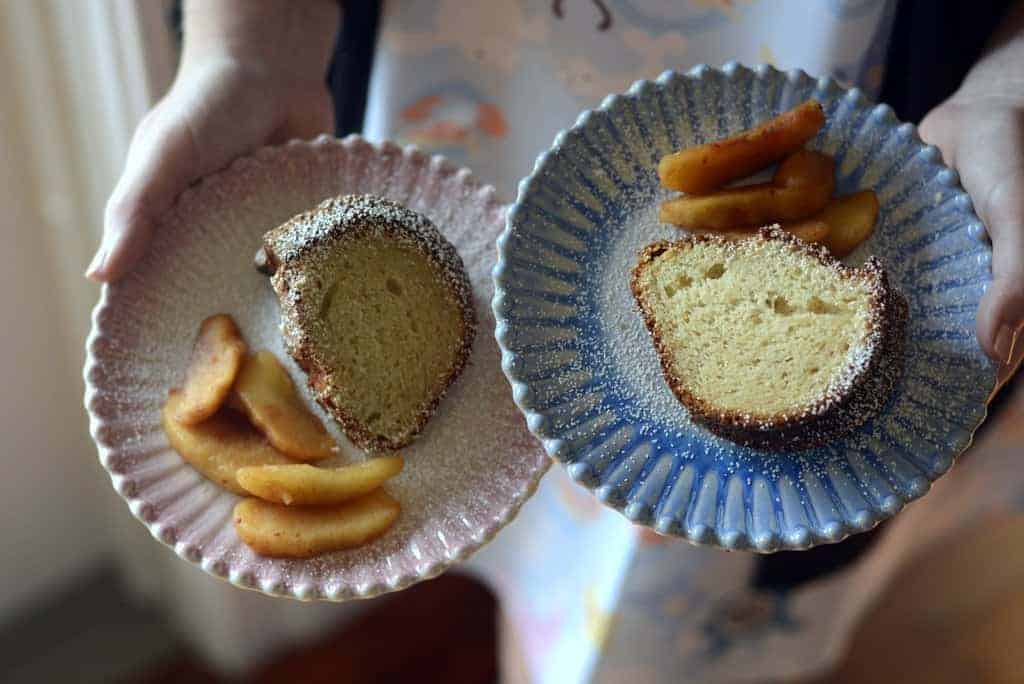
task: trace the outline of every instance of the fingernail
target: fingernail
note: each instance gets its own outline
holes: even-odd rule
[[[102,268],[107,258],[107,251],[104,245],[101,244],[85,272],[85,276],[88,278],[93,278]]]
[[[1011,363],[1018,331],[1020,330],[1020,325],[1016,328],[1004,323],[999,329],[994,344],[994,349],[999,360],[1003,363],[1007,365]]]

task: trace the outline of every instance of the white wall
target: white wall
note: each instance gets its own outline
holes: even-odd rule
[[[173,71],[173,52],[163,26],[164,0],[0,0],[0,550],[0,624],[108,554],[133,592],[164,611],[210,665],[238,673],[276,652],[320,633],[368,608],[368,603],[311,606],[265,598],[214,580],[153,541],[112,489],[88,435],[81,374],[89,314],[99,291],[81,276],[99,238],[103,206],[119,172],[135,124],[167,86]]]
[[[133,126],[148,104],[151,79],[141,53],[147,31],[160,30],[161,5],[151,0],[105,0],[87,3],[76,0],[0,0],[0,183],[0,511],[0,623],[100,560],[119,537],[111,531],[135,523],[115,496],[88,435],[81,372],[90,311],[99,291],[81,275],[99,238],[103,204],[117,176]]]
[[[80,372],[66,355],[67,341],[49,258],[41,239],[45,224],[26,202],[15,154],[0,142],[5,157],[0,175],[0,231],[4,255],[0,275],[0,431],[0,501],[4,510],[0,518],[0,534],[4,550],[0,570],[0,623],[39,596],[95,562],[104,551],[106,541],[101,522],[103,506],[97,485],[102,473],[89,442],[82,415]]]

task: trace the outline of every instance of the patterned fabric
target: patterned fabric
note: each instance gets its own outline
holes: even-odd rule
[[[757,557],[692,547],[639,531],[605,508],[555,467],[515,522],[469,564],[500,593],[503,612],[504,665],[508,681],[557,682],[765,681],[811,672],[834,662],[856,621],[898,566],[917,548],[908,541],[937,539],[990,509],[1024,503],[1024,482],[1009,447],[1021,432],[1010,421],[990,432],[985,454],[975,453],[935,487],[937,491],[896,518],[872,550],[841,571],[789,591],[757,590],[751,585]],[[664,69],[736,60],[831,74],[875,94],[880,86],[894,6],[893,0],[501,0],[492,3],[453,0],[392,0],[385,5],[367,109],[366,134],[373,139],[392,139],[446,155],[491,182],[506,199],[514,197],[516,181],[531,169],[535,158],[582,109],[597,106],[606,94],[624,91],[635,79],[656,77]]]
[[[513,198],[517,180],[529,172],[537,155],[548,147],[557,131],[573,122],[580,110],[597,106],[606,94],[625,91],[636,79],[657,77],[665,68],[686,69],[700,62],[717,65],[733,59],[749,64],[767,62],[782,68],[798,67],[815,74],[831,74],[875,94],[880,87],[894,3],[890,0],[501,0],[494,2],[465,2],[461,0],[391,0],[384,3],[378,49],[370,87],[365,131],[373,139],[391,138],[445,154],[495,184],[502,197]]]

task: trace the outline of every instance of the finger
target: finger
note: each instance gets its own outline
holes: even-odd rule
[[[1024,129],[1018,116],[1008,113],[994,115],[973,128],[984,129],[987,135],[969,141],[960,137],[966,127],[963,106],[948,103],[932,111],[919,126],[922,138],[939,147],[948,164],[957,168],[964,186],[974,200],[977,211],[992,239],[992,280],[979,306],[976,324],[977,337],[984,351],[997,363],[1006,364],[1014,353],[1014,342],[1024,317],[1024,160],[1020,151],[1024,149]]]
[[[187,123],[183,117],[174,116],[158,108],[140,125],[131,143],[125,169],[106,206],[103,238],[99,249],[86,275],[96,281],[111,282],[123,276],[142,256],[154,231],[156,218],[168,209],[179,193],[199,176],[199,161],[197,149]]]
[[[923,119],[918,128],[919,133],[923,141],[938,148],[942,154],[944,163],[951,167],[956,167],[956,146],[959,128],[957,124],[958,119],[956,105],[946,104],[933,110]]]
[[[1024,338],[1021,334],[1021,323],[1024,319],[1024,295],[1014,281],[1007,278],[997,278],[992,282],[979,307],[977,322],[977,335],[987,355],[999,364],[1009,364],[1015,353],[1024,343]]]
[[[993,279],[979,307],[977,326],[979,340],[990,357],[1002,364],[1010,363],[1015,340],[1024,320],[1024,170],[993,181],[989,192],[978,208],[991,236],[993,245],[992,266]]]

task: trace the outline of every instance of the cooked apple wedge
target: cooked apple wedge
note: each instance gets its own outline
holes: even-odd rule
[[[186,425],[174,419],[184,399],[181,391],[171,391],[162,413],[162,424],[171,447],[206,478],[237,494],[246,495],[246,490],[239,485],[235,475],[241,467],[250,466],[292,463],[289,459],[275,449],[243,417],[224,410],[196,425]]]
[[[362,463],[328,469],[302,464],[255,466],[241,469],[238,473],[238,481],[243,488],[253,495],[265,500],[286,505],[328,505],[340,503],[369,493],[402,470],[403,460],[401,456],[377,457]]]
[[[360,546],[384,534],[398,518],[401,508],[398,502],[381,489],[363,497],[331,507],[287,507],[254,498],[248,498],[238,503],[234,510],[234,524],[239,537],[258,554],[271,557],[306,558],[323,553]]]
[[[825,222],[830,228],[828,238],[823,242],[836,258],[844,258],[871,236],[875,228],[879,211],[879,205],[876,194],[869,189],[835,199],[828,203],[822,211],[813,218]]]
[[[335,443],[321,422],[304,403],[288,373],[273,353],[264,350],[249,356],[245,361],[236,381],[234,389],[239,404],[252,422],[267,438],[274,447],[293,459],[304,461],[313,461],[327,458],[335,454]]]
[[[233,319],[224,313],[206,318],[201,324],[193,349],[174,417],[180,424],[193,425],[211,417],[226,400],[248,350]]]

